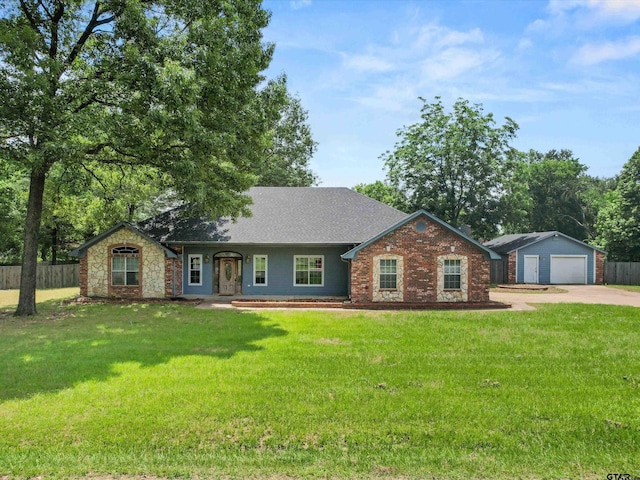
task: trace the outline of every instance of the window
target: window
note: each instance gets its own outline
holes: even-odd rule
[[[188,285],[202,285],[202,255],[188,255],[188,262],[189,272]]]
[[[114,247],[111,252],[112,253],[111,266],[111,284],[114,286],[139,286],[139,250],[137,247],[125,246],[120,247]]]
[[[267,255],[254,255],[253,265],[254,269],[254,285],[259,286],[267,286],[267,277],[268,259]]]
[[[444,259],[444,289],[455,289],[459,290],[461,287],[461,260],[450,260]]]
[[[324,256],[294,256],[294,286],[323,286]]]
[[[396,290],[397,286],[397,259],[380,259],[380,268],[379,285],[380,289]]]

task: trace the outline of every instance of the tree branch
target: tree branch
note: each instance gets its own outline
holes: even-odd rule
[[[116,15],[109,16],[101,20],[97,20],[103,12],[100,11],[100,1],[96,1],[92,15],[85,29],[69,54],[65,62],[66,65],[71,65],[77,57],[96,27],[113,21],[116,17]]]
[[[57,55],[58,49],[58,25],[64,13],[64,4],[60,2],[56,2],[56,7],[53,16],[48,12],[43,4],[43,7],[51,19],[51,42],[49,50],[49,57],[54,60]]]
[[[32,14],[29,10],[24,0],[20,0],[20,6],[22,11],[29,22],[33,29],[39,32],[39,22],[34,18]]]
[[[97,175],[82,162],[80,162],[80,164],[84,170],[90,174],[100,185],[103,189],[105,193],[107,192],[107,188],[106,186]]]
[[[49,11],[47,7],[42,1],[43,0],[38,0],[38,3],[49,17],[51,19],[53,18],[51,13]]]

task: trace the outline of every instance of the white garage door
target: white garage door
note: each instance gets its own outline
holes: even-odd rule
[[[551,255],[550,283],[555,284],[587,284],[587,256],[559,256]]]

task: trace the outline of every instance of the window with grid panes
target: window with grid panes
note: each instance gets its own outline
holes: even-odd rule
[[[323,286],[324,272],[324,256],[294,256],[294,286]]]
[[[397,259],[381,259],[379,267],[379,285],[380,289],[397,289]]]
[[[444,262],[444,289],[457,290],[461,288],[461,260],[446,259]]]
[[[128,246],[112,248],[111,283],[114,286],[139,286],[139,248]]]
[[[267,286],[267,265],[268,259],[266,255],[254,255],[254,285]]]

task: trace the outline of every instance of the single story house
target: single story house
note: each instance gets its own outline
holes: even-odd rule
[[[556,231],[505,235],[484,243],[484,245],[502,256],[503,260],[507,262],[507,273],[508,283],[549,284],[604,284],[604,260],[606,252],[560,232]]]
[[[428,212],[419,211],[409,215],[346,188],[290,187],[254,187],[247,193],[252,199],[252,216],[239,218],[235,223],[223,217],[215,221],[191,216],[186,206],[176,208],[135,225],[122,223],[88,241],[72,253],[80,258],[80,286],[82,295],[100,297],[174,297],[179,295],[307,298],[314,297],[342,297],[358,304],[384,303],[489,302],[489,275],[491,258],[501,258],[489,249]]]

